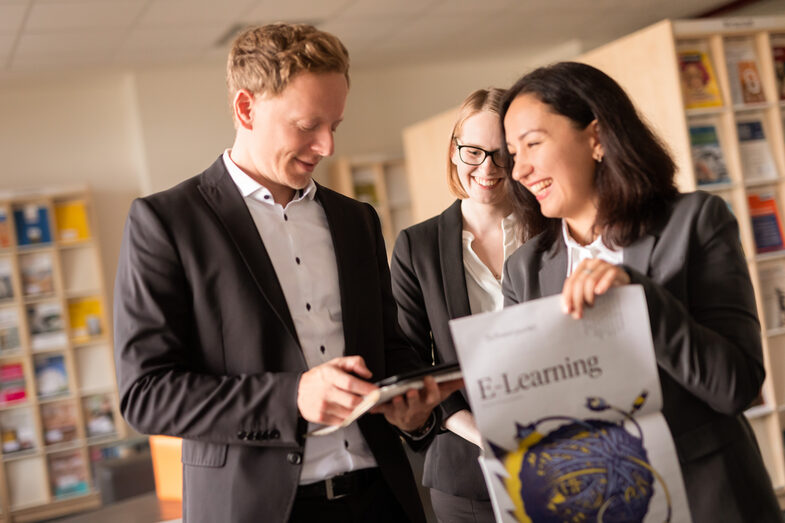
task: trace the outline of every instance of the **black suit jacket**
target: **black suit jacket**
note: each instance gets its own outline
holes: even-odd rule
[[[115,354],[122,413],[131,425],[141,432],[183,437],[184,490],[183,511],[185,521],[224,522],[287,521],[299,481],[306,425],[296,406],[298,379],[307,368],[285,298],[264,245],[241,196],[220,158],[205,172],[173,188],[133,202],[125,229],[115,288]],[[316,195],[324,210],[331,230],[338,268],[346,355],[361,355],[376,379],[422,365],[398,330],[385,251],[378,218],[372,208],[319,186]],[[381,415],[368,415],[357,421],[385,477],[412,521],[425,521],[416,487],[398,435]]]
[[[662,390],[664,416],[672,433],[680,461],[693,522],[768,522],[783,520],[752,430],[742,412],[756,398],[764,378],[763,358],[753,290],[740,243],[737,223],[722,199],[702,192],[679,195],[661,227],[624,249],[623,262],[632,282],[644,286]],[[542,245],[542,236],[533,238],[512,255],[505,264],[504,292],[506,305],[560,293],[567,273],[568,256],[562,235],[551,245]]]
[[[391,266],[393,293],[398,304],[398,320],[405,334],[424,360],[440,363],[458,362],[448,323],[450,319],[466,316],[471,313],[466,284],[463,262],[461,201],[457,200],[440,215],[402,231],[397,240],[393,252]],[[479,448],[448,430],[437,436],[427,450],[423,481],[424,485],[452,495],[485,500],[489,499],[486,486],[478,462]],[[470,410],[465,389],[455,393],[442,403],[443,417],[447,417],[462,409]]]

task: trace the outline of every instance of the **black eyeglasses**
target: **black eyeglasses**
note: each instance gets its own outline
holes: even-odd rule
[[[480,166],[489,155],[492,161],[497,167],[504,168],[509,168],[510,162],[506,161],[502,150],[498,149],[494,151],[487,151],[479,147],[459,144],[455,138],[454,140],[458,151],[459,157],[464,164],[475,166]]]

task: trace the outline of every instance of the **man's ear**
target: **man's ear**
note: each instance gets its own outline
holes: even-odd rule
[[[234,97],[232,106],[234,119],[240,127],[251,130],[253,127],[253,109],[254,95],[246,89],[241,89],[236,92]]]

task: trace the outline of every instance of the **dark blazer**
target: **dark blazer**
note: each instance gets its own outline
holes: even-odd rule
[[[296,402],[299,377],[307,368],[290,313],[270,259],[244,201],[220,158],[207,170],[173,188],[133,202],[125,229],[115,288],[115,355],[122,413],[133,427],[144,433],[184,437],[182,453],[184,476],[184,521],[225,522],[287,521],[300,477],[306,423],[298,414]],[[361,355],[376,379],[423,365],[398,330],[383,239],[377,215],[372,208],[319,186],[317,192],[331,230],[339,274],[346,355]],[[357,422],[385,477],[412,521],[425,521],[416,486],[397,432],[379,415],[367,415]]]
[[[425,361],[438,363],[457,362],[457,357],[448,325],[450,319],[471,315],[463,264],[461,201],[457,200],[440,215],[402,231],[397,240],[392,254],[391,268],[393,293],[398,304],[398,322],[411,343],[418,350]],[[487,490],[478,462],[479,448],[448,430],[437,436],[428,449],[425,460],[423,484],[452,495],[476,499],[489,500]],[[469,408],[465,389],[451,395],[442,405],[444,419],[460,410]]]
[[[753,291],[739,237],[738,225],[722,199],[702,192],[678,195],[661,226],[624,249],[623,262],[632,282],[643,286],[647,300],[655,353],[662,387],[663,413],[673,435],[683,474],[693,521],[752,522],[783,521],[752,430],[742,412],[757,396],[764,379],[760,331]],[[535,237],[510,257],[505,266],[504,290],[506,305],[560,293],[566,276],[568,256],[561,234],[552,245],[541,245],[542,236]]]

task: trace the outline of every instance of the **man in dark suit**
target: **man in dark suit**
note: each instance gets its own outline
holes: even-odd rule
[[[425,521],[416,488],[394,424],[411,441],[424,443],[439,421],[432,408],[460,384],[438,387],[429,379],[423,391],[410,391],[366,416],[329,436],[304,438],[316,424],[339,424],[374,386],[369,381],[423,365],[399,333],[379,219],[372,208],[314,184],[310,176],[320,159],[333,153],[333,134],[342,118],[348,89],[348,52],[336,37],[304,25],[275,24],[245,31],[235,42],[228,60],[227,79],[237,133],[234,145],[203,173],[171,189],[133,202],[123,238],[115,292],[115,352],[122,412],[132,426],[145,433],[183,437],[184,521],[226,522],[265,521]]]

